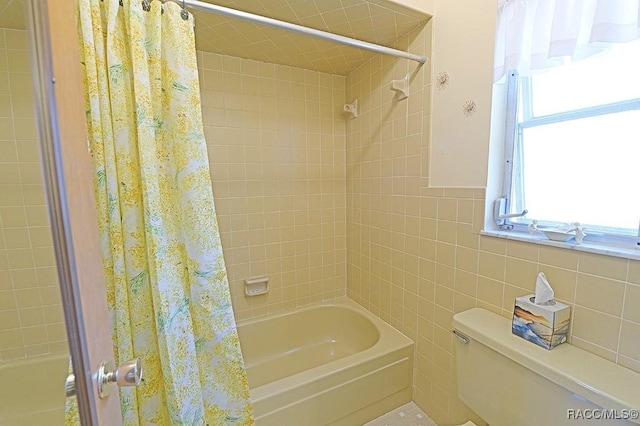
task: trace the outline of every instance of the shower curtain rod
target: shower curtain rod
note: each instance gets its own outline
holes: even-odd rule
[[[387,47],[343,36],[324,31],[311,28],[274,19],[225,7],[197,0],[173,0],[177,3],[198,10],[215,13],[221,15],[258,23],[316,37],[375,52],[412,60],[424,64],[427,59],[426,57]]]

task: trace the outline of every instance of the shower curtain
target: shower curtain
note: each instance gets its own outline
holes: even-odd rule
[[[247,379],[234,320],[214,204],[202,121],[192,16],[172,2],[129,0],[79,0],[78,21],[85,82],[89,145],[95,168],[95,187],[108,299],[117,364],[138,356],[143,360],[143,379],[139,387],[120,388],[121,404],[125,425],[244,425],[253,424]]]

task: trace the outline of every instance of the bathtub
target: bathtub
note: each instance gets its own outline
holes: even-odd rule
[[[0,426],[19,426],[64,425],[65,393],[65,380],[68,372],[69,362],[69,355],[51,355],[24,359],[0,362],[0,416]]]
[[[412,392],[413,342],[402,334],[346,297],[258,319],[238,322],[238,331],[248,376],[251,398],[258,426],[276,426],[303,425],[307,426],[342,425],[347,426],[360,425],[410,401]]]

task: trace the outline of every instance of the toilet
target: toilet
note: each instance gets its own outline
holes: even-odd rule
[[[563,344],[551,350],[547,350],[512,334],[510,320],[480,308],[474,308],[453,316],[453,332],[456,337],[455,351],[458,397],[471,409],[492,426],[599,425],[640,425],[638,417],[640,406],[640,374],[571,345]]]

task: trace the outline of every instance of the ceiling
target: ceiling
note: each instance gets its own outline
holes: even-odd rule
[[[206,12],[194,11],[196,23],[196,45],[199,50],[281,64],[335,74],[346,75],[371,58],[375,53],[302,34]],[[428,16],[416,11],[385,0],[204,0],[223,6],[365,41],[391,47],[402,37],[428,20]],[[0,28],[24,28],[23,0],[0,0]]]

